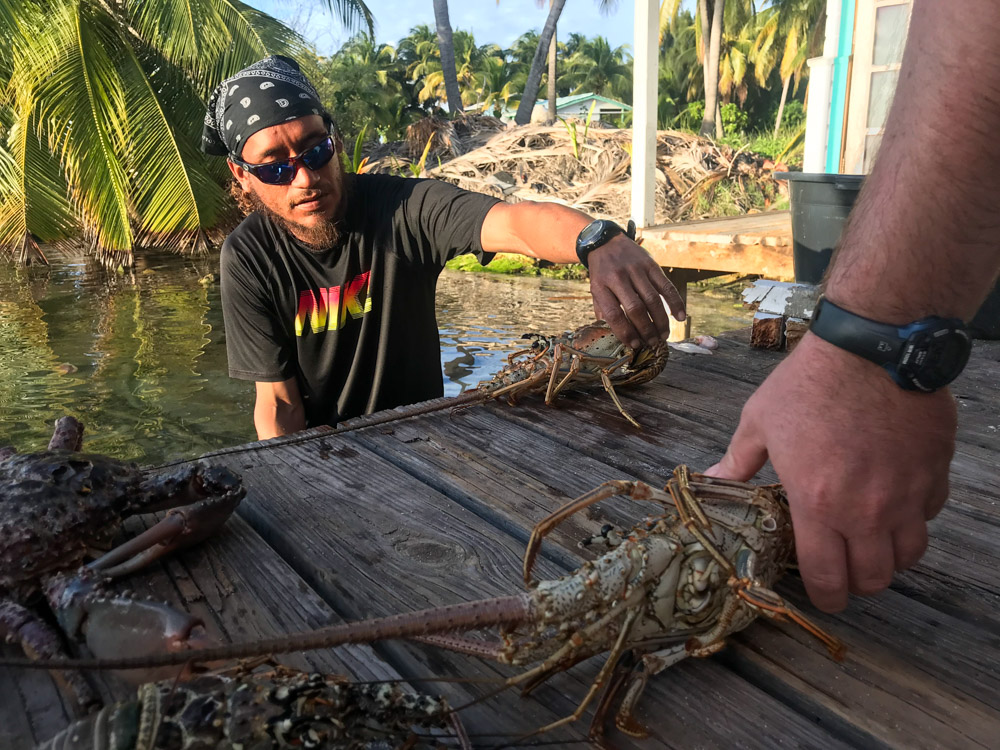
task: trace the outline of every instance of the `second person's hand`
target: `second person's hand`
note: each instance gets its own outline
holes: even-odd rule
[[[931,394],[902,391],[881,369],[839,349],[809,333],[794,352],[774,370],[748,401],[724,458],[706,474],[745,481],[751,479],[769,458],[787,492],[794,530],[798,563],[809,597],[819,609],[833,613],[847,606],[848,591],[863,596],[887,589],[895,571],[907,569],[919,560],[927,546],[927,521],[936,515],[948,497],[948,473],[954,449],[957,419],[955,403],[947,388]]]
[[[590,255],[589,260],[592,293],[596,317],[605,320],[619,339],[634,349],[643,345],[655,346],[667,339],[670,331],[670,321],[662,300],[665,300],[675,318],[683,322],[686,314],[684,304],[679,293],[650,255],[636,243],[623,234],[612,239]]]

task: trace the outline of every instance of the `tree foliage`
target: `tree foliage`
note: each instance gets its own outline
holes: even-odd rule
[[[38,257],[37,244],[81,236],[107,263],[129,265],[136,246],[197,246],[205,244],[205,230],[219,223],[227,204],[224,161],[203,156],[198,149],[207,96],[218,81],[273,52],[301,56],[305,42],[282,23],[237,0],[0,0],[0,179],[0,248],[16,254],[23,263]],[[368,12],[361,0],[330,0],[330,7]]]
[[[374,42],[374,20],[362,0],[322,0],[356,33],[334,54],[319,57],[292,29],[238,0],[0,0],[0,248],[28,261],[39,244],[81,237],[108,261],[127,264],[135,247],[144,245],[197,246],[227,213],[225,161],[204,156],[197,150],[206,99],[218,81],[268,54],[285,53],[299,59],[350,145],[360,133],[382,141],[403,139],[408,125],[427,115],[445,115],[448,97],[438,31],[420,24],[394,45]],[[777,127],[786,112],[801,122],[805,60],[816,53],[824,10],[823,0],[714,0],[706,5],[700,0],[697,9],[723,8],[717,75],[708,89],[718,91],[723,119],[732,129],[754,132]],[[457,28],[450,36],[458,96],[465,110],[510,117],[519,107],[530,114],[536,93],[546,81],[546,33],[528,29],[505,50],[494,44],[478,44],[472,33]],[[665,0],[661,5],[658,126],[698,128],[695,115],[714,121],[716,111],[705,113],[707,64],[702,16],[681,8],[679,0]],[[631,104],[632,60],[628,46],[612,47],[604,37],[571,33],[557,43],[556,96],[593,92]],[[616,4],[606,0],[600,3],[609,12]],[[553,2],[550,22],[562,3]]]

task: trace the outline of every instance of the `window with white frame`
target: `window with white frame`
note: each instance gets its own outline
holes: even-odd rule
[[[912,4],[911,0],[857,0],[854,44],[842,167],[842,172],[854,174],[868,174],[880,145],[886,121],[897,83],[902,60]]]

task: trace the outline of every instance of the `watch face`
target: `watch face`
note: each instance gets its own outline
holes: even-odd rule
[[[602,234],[605,227],[603,221],[594,221],[585,227],[578,236],[578,242],[581,246],[585,246],[597,240]]]
[[[899,372],[918,389],[928,391],[943,387],[953,381],[961,372],[967,363],[971,350],[971,340],[966,331],[950,327],[932,331],[922,332],[911,335],[906,344],[899,365]]]

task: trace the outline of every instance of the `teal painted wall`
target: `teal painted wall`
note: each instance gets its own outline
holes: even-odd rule
[[[843,141],[844,118],[846,113],[849,66],[853,45],[853,34],[855,22],[855,0],[842,0],[841,24],[837,57],[834,64],[829,131],[827,149],[826,173],[839,173]]]

